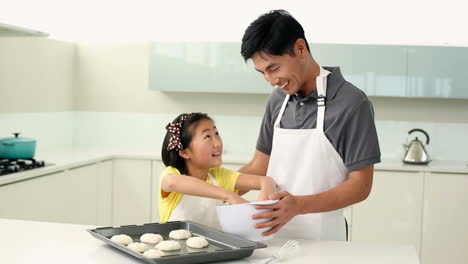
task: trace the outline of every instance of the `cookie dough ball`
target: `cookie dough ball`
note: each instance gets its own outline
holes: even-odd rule
[[[186,242],[186,244],[188,247],[200,249],[201,248],[207,247],[209,244],[207,240],[205,238],[201,237],[190,237]]]
[[[146,243],[156,244],[162,241],[163,241],[163,237],[161,235],[157,234],[149,233],[145,233],[140,237],[140,241]]]
[[[149,248],[146,244],[137,242],[133,242],[135,243],[130,243],[127,247],[133,251],[138,252],[144,252],[148,250]]]
[[[127,246],[128,245],[133,242],[132,238],[130,236],[123,234],[119,234],[121,235],[115,235],[111,237],[111,241],[112,241],[119,244]]]
[[[175,239],[189,239],[187,238],[191,237],[191,232],[185,229],[180,229],[178,230],[174,230],[169,233],[169,237]]]
[[[150,249],[147,251],[145,251],[143,255],[149,258],[155,258],[160,257],[164,255],[164,252],[160,251],[162,250],[154,249]]]
[[[181,249],[181,248],[180,244],[176,241],[166,240],[167,241],[163,241],[157,244],[155,247],[157,249],[165,251],[173,251]]]

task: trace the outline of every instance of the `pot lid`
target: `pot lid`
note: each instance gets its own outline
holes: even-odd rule
[[[27,142],[35,142],[35,140],[31,138],[21,137],[19,137],[19,134],[21,133],[14,133],[15,137],[11,137],[5,138],[0,139],[0,142],[5,143],[10,143]]]

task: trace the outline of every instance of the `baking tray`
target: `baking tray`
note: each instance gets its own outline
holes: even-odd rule
[[[140,225],[128,225],[117,227],[102,227],[87,230],[91,235],[113,247],[133,256],[147,263],[162,264],[178,264],[205,263],[236,259],[250,256],[255,249],[268,247],[264,244],[244,239],[231,234],[222,232],[194,222],[188,221],[175,221],[164,223],[151,223]],[[169,232],[178,229],[186,229],[191,231],[193,236],[201,236],[208,240],[210,246],[200,249],[196,249],[187,247],[184,240],[176,240],[181,244],[181,249],[176,251],[164,251],[165,255],[157,258],[148,258],[141,253],[135,252],[124,246],[109,240],[113,235],[124,234],[128,235],[132,238],[134,242],[140,242],[139,237],[145,233],[153,233],[162,235],[165,240],[175,240],[169,238]],[[156,244],[147,244],[152,248]]]

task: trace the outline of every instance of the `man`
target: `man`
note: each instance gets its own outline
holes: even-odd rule
[[[258,206],[257,209],[273,209],[273,211],[255,214],[253,218],[266,220],[257,224],[255,228],[270,228],[262,234],[267,236],[277,232],[288,237],[328,240],[347,240],[347,226],[342,211],[346,207],[366,199],[371,190],[374,165],[380,162],[380,152],[374,120],[372,104],[363,92],[344,79],[339,67],[321,67],[312,56],[301,25],[285,10],[275,10],[261,16],[250,24],[246,30],[242,40],[241,53],[245,61],[252,59],[256,70],[262,74],[267,82],[276,87],[269,98],[261,126],[255,153],[251,161],[239,171],[245,173],[272,176],[282,190],[269,197],[280,201],[272,205]]]

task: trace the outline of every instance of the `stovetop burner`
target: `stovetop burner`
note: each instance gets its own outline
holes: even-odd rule
[[[0,159],[0,176],[13,173],[25,171],[46,166],[51,164],[47,164],[43,161],[41,161],[34,159]]]

